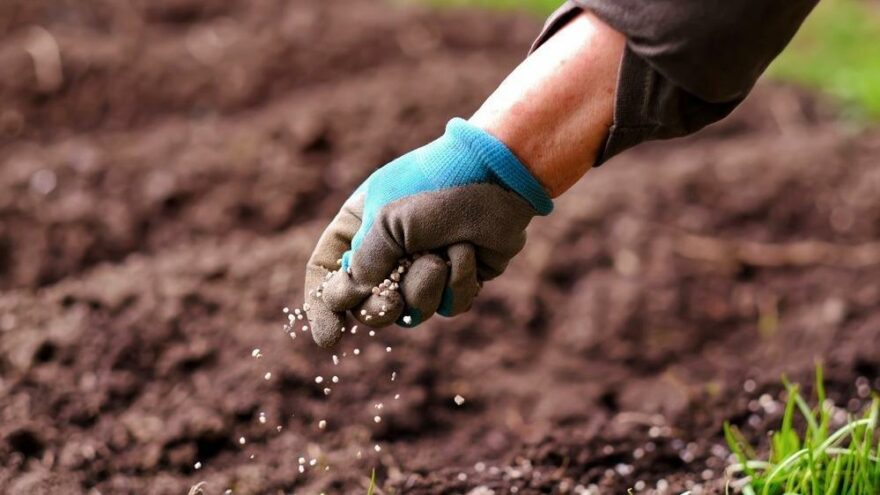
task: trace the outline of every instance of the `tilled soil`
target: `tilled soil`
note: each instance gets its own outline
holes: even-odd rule
[[[0,374],[0,493],[184,494],[201,480],[206,494],[365,493],[374,468],[380,493],[576,493],[593,484],[604,493],[721,489],[726,455],[720,425],[729,418],[758,442],[772,426],[779,407],[761,394],[777,395],[780,375],[809,381],[816,359],[826,362],[830,394],[854,411],[858,377],[880,385],[880,132],[839,122],[824,104],[789,88],[762,86],[729,120],[687,140],[644,146],[595,171],[558,202],[555,213],[532,224],[529,244],[503,277],[487,285],[472,313],[453,319],[436,319],[415,330],[385,329],[372,338],[364,328],[341,343],[338,366],[301,331],[293,341],[282,331],[283,307],[300,305],[304,262],[321,229],[353,188],[378,165],[438,135],[449,117],[469,114],[521,58],[540,24],[531,18],[460,11],[438,12],[366,1],[14,1],[0,4]],[[60,54],[62,81],[52,80],[53,45]]]

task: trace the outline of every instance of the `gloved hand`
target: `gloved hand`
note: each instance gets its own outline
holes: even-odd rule
[[[354,192],[322,235],[307,265],[305,285],[307,314],[315,341],[323,347],[333,347],[341,336],[346,311],[351,311],[356,320],[373,327],[382,327],[396,321],[403,326],[415,326],[437,313],[450,317],[468,310],[482,283],[501,275],[512,257],[521,250],[525,242],[525,229],[534,215],[547,215],[554,208],[551,200],[543,188],[516,157],[503,143],[486,132],[461,119],[452,119],[442,137],[389,163],[375,172]],[[414,259],[406,269],[400,266],[403,259]]]

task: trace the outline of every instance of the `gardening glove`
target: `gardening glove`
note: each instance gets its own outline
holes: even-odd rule
[[[395,160],[374,172],[351,196],[320,238],[307,266],[305,285],[307,314],[315,341],[323,347],[333,347],[343,333],[345,312],[349,310],[360,323],[379,328],[395,322],[403,326],[416,326],[436,312],[448,317],[468,310],[482,283],[501,274],[512,257],[522,249],[526,238],[525,229],[533,216],[549,214],[554,205],[543,188],[517,158],[501,141],[464,120],[456,118],[448,123],[445,134],[435,141]]]

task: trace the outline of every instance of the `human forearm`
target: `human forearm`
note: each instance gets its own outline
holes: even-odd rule
[[[588,13],[583,13],[574,19],[516,68],[470,119],[471,123],[485,130],[506,144],[538,179],[552,197],[562,194],[588,171],[603,144],[612,121],[618,68],[625,43],[624,37]]]

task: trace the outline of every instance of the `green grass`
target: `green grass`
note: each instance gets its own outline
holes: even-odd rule
[[[772,77],[795,82],[824,91],[850,104],[849,108],[860,114],[874,118],[880,118],[880,4],[859,0],[822,0],[784,53],[771,65],[769,72]]]
[[[807,20],[790,45],[770,67],[768,73],[771,78],[792,82],[830,94],[843,102],[850,115],[859,117],[880,118],[880,4],[863,0],[822,0]],[[562,0],[408,0],[447,6],[472,6],[495,9],[528,11],[541,16],[547,15],[561,4]]]
[[[738,462],[727,470],[735,478],[730,484],[746,495],[779,495],[788,494],[811,495],[874,495],[880,493],[880,448],[876,436],[880,399],[876,398],[862,417],[850,419],[849,423],[831,432],[831,410],[827,406],[821,368],[817,371],[815,400],[818,406],[811,408],[800,392],[798,386],[785,382],[788,395],[780,429],[771,436],[769,457],[765,460],[760,458],[739,430],[729,424],[725,424],[725,437]]]
[[[370,479],[370,483],[368,489],[367,495],[373,495],[376,488],[376,476],[375,467],[372,471]]]

